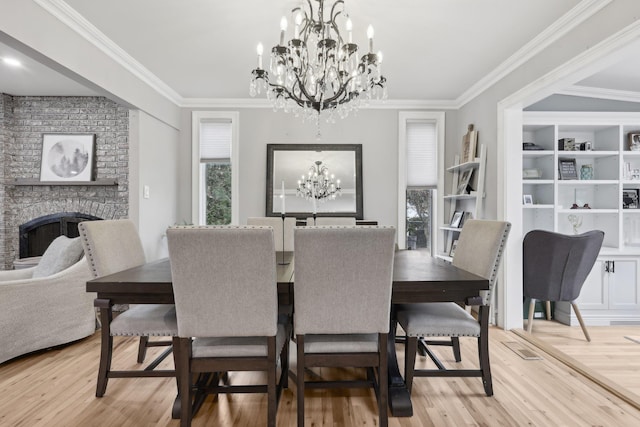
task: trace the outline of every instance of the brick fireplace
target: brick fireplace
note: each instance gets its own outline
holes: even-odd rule
[[[20,238],[19,227],[37,218],[66,213],[75,213],[94,218],[112,219],[128,217],[128,185],[129,113],[127,108],[102,97],[16,97],[4,94],[0,94],[0,197],[0,268],[9,269],[20,255]],[[111,179],[112,183],[103,185],[41,185],[36,182],[27,185],[16,183],[15,179],[39,179],[43,133],[91,133],[96,135],[95,167],[97,180]]]

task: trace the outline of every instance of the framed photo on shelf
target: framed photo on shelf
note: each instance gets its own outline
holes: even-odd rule
[[[461,227],[461,223],[463,216],[463,211],[455,211],[453,215],[450,223],[450,227],[457,228]]]
[[[576,162],[575,158],[558,158],[559,178],[561,180],[577,180],[578,178]]]
[[[523,204],[526,205],[533,205],[533,199],[532,195],[528,194],[524,194],[526,195],[523,195]]]
[[[456,193],[458,195],[468,194],[470,191],[470,184],[474,169],[468,169],[463,172],[459,177],[457,190]]]
[[[637,132],[629,132],[628,134],[629,146],[629,150],[632,151],[640,151],[640,131],[635,131]]]
[[[461,163],[472,162],[475,160],[476,153],[477,139],[477,131],[474,130],[474,125],[469,123],[468,127],[468,131],[463,137],[462,149],[462,153],[460,161]]]
[[[640,189],[623,189],[622,194],[622,204],[623,209],[636,209],[640,208]]]
[[[94,164],[95,134],[43,134],[40,181],[53,181],[57,182],[64,181],[92,181],[94,177]]]
[[[454,240],[451,245],[450,252],[449,250],[449,255],[450,257],[454,257],[456,248],[457,248],[458,240]]]

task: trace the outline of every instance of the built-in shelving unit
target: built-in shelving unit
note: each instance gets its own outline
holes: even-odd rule
[[[579,223],[577,229],[579,233],[598,228],[606,233],[600,255],[577,301],[585,321],[593,325],[607,325],[619,322],[640,322],[640,286],[637,282],[640,270],[640,209],[623,208],[623,195],[627,189],[640,191],[640,151],[631,151],[629,144],[629,133],[640,133],[640,113],[554,112],[526,112],[523,117],[523,143],[532,142],[542,150],[522,150],[523,177],[522,182],[522,216],[524,233],[534,229],[544,229],[567,234],[574,234],[574,223]],[[560,179],[558,166],[560,158],[575,160],[578,179]],[[570,325],[577,322],[567,303],[556,304],[555,316],[559,320]],[[573,151],[562,150],[559,141],[571,137],[578,143],[590,142],[591,150]],[[538,178],[525,178],[524,169],[539,171]],[[580,174],[584,165],[592,166],[592,174]],[[637,180],[628,176],[628,170],[638,170]],[[525,195],[531,196],[533,204],[524,204]]]
[[[38,179],[26,179],[18,178],[13,181],[6,183],[7,185],[20,186],[117,186],[118,184],[117,179],[102,179],[91,181],[41,181]]]

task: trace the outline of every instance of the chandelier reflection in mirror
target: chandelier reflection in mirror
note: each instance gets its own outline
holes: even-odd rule
[[[334,175],[329,173],[329,168],[320,161],[316,161],[309,169],[308,173],[302,176],[301,180],[298,180],[296,195],[305,199],[310,200],[314,198],[319,202],[323,202],[327,200],[332,200],[341,194],[340,179],[336,179]]]
[[[374,99],[386,99],[386,78],[381,74],[382,52],[373,53],[373,28],[370,24],[367,31],[368,51],[361,56],[358,45],[353,42],[353,23],[346,12],[343,0],[334,1],[332,6],[325,9],[325,0],[304,0],[291,13],[294,24],[293,37],[285,43],[285,36],[288,25],[286,17],[282,18],[279,44],[271,49],[269,72],[262,67],[263,45],[258,43],[258,67],[253,70],[250,85],[250,96],[266,92],[267,98],[272,101],[274,110],[284,110],[307,118],[314,117],[319,120],[320,113],[327,112],[326,120],[335,123],[335,113],[342,119],[352,110],[357,110],[361,103]],[[346,38],[340,32],[340,27],[346,31]]]

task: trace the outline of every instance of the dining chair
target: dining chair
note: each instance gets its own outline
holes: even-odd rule
[[[294,332],[297,346],[297,412],[298,426],[303,426],[305,417],[304,401],[306,388],[349,387],[373,387],[376,393],[380,426],[387,426],[388,385],[387,380],[387,345],[390,322],[390,309],[394,253],[395,229],[391,227],[296,227],[294,234],[296,243],[295,262]],[[367,368],[367,381],[305,381],[305,369],[313,367],[350,367]],[[377,371],[377,381],[373,371]]]
[[[527,328],[528,332],[532,333],[535,304],[538,300],[547,302],[547,315],[550,315],[550,302],[567,301],[571,304],[587,341],[591,340],[575,300],[578,298],[584,282],[591,271],[599,254],[604,238],[604,232],[599,230],[593,230],[577,235],[569,235],[543,230],[532,230],[525,235],[523,242],[523,297],[530,300]]]
[[[394,307],[397,321],[406,333],[405,350],[405,381],[407,388],[411,392],[414,376],[430,377],[466,377],[477,376],[482,378],[485,392],[487,396],[493,395],[489,356],[488,338],[489,306],[504,248],[510,229],[510,223],[501,221],[479,220],[467,220],[461,230],[456,250],[452,261],[453,265],[487,279],[489,283],[489,290],[482,297],[457,303],[450,302],[410,304],[399,304]],[[452,345],[456,362],[460,362],[459,337],[476,337],[478,345],[479,369],[447,369],[428,346],[433,345]],[[431,358],[438,369],[415,369],[416,354],[420,338],[425,340],[420,343],[421,350]],[[478,320],[460,305],[479,305]],[[447,341],[440,340],[436,337],[450,337]],[[436,338],[436,340],[428,340],[424,338]]]
[[[309,217],[307,220],[307,226],[326,226],[333,225],[352,226],[356,225],[356,217],[316,217],[315,222],[313,217]]]
[[[177,319],[178,335],[173,339],[178,377],[182,426],[190,426],[193,413],[198,409],[200,393],[267,393],[268,426],[275,427],[278,402],[282,389],[287,387],[289,336],[287,325],[278,322],[277,282],[273,230],[269,227],[233,226],[179,226],[168,228],[167,233]],[[265,371],[267,378],[267,385],[243,385],[219,384],[217,377],[206,383],[206,390],[200,390],[193,380],[193,374],[206,375],[210,372]],[[281,373],[277,380],[278,353],[280,355]]]
[[[174,304],[146,304],[130,305],[128,309],[114,316],[111,301],[96,299],[93,306],[100,308],[101,332],[101,348],[96,395],[101,398],[106,391],[108,378],[151,377],[175,377],[175,370],[154,370],[170,353],[172,340],[150,341],[149,337],[169,337],[176,334],[177,330]],[[144,264],[146,259],[140,238],[133,222],[128,219],[114,220],[86,221],[77,224],[89,266],[94,279]],[[137,363],[144,363],[147,347],[168,346],[170,347],[143,370],[111,370],[114,336],[140,336]]]
[[[280,217],[249,217],[247,220],[247,225],[256,226],[269,226],[273,228],[274,232],[275,251],[278,252],[282,251],[285,252],[290,252],[294,250],[293,230],[296,224],[296,218],[292,217],[285,217],[284,220]]]

